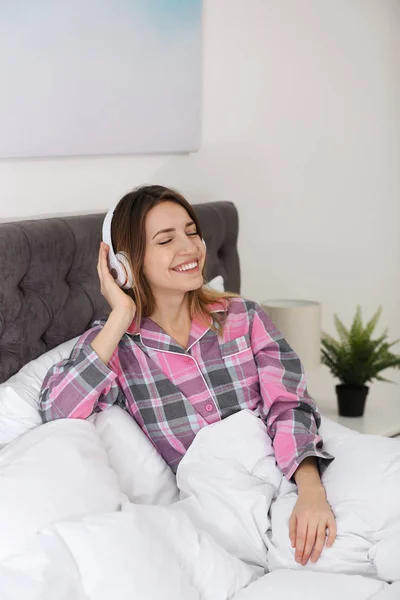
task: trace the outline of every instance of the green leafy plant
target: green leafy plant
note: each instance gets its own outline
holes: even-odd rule
[[[357,310],[350,329],[347,329],[335,313],[334,318],[335,325],[339,335],[340,341],[336,340],[327,333],[322,333],[322,363],[328,366],[333,375],[340,380],[342,384],[361,387],[374,380],[393,382],[380,376],[380,372],[388,368],[400,368],[400,356],[392,353],[389,349],[400,340],[388,343],[387,339],[388,329],[386,328],[383,334],[375,340],[371,337],[382,311],[381,305],[365,327],[363,327],[360,305],[357,305]]]

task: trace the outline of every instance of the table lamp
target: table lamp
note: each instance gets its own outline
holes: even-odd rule
[[[278,330],[280,330],[288,343],[299,357],[304,367],[309,369],[319,367],[321,360],[321,305],[316,302],[305,300],[284,299],[280,300],[267,300],[260,303],[263,309],[271,319]]]

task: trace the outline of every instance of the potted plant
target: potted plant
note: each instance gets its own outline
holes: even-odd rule
[[[400,355],[394,355],[389,349],[400,340],[388,344],[387,337],[387,328],[380,337],[375,339],[371,337],[382,311],[381,305],[371,319],[364,328],[362,322],[361,307],[357,304],[357,311],[349,331],[343,324],[335,313],[334,320],[339,337],[339,342],[327,333],[322,332],[322,363],[328,366],[333,375],[339,379],[341,383],[335,386],[338,400],[339,414],[343,416],[356,417],[363,415],[369,387],[365,384],[374,380],[392,382],[380,376],[380,372],[390,367],[400,368]]]

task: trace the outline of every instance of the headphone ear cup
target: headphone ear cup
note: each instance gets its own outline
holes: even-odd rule
[[[130,265],[127,253],[123,251],[117,253],[116,257],[119,262],[124,273],[123,279],[120,286],[124,289],[130,289],[134,286],[133,276]]]
[[[113,251],[111,245],[109,245],[108,260],[108,267],[111,274],[113,278],[119,287],[122,287],[126,279],[125,267],[122,265],[120,260],[118,260]]]

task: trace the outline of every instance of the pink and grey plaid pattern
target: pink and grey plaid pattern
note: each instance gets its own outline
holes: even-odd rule
[[[121,339],[108,364],[104,364],[90,345],[105,323],[106,319],[97,320],[80,338],[68,358],[53,366],[45,377],[40,394],[40,406],[43,422],[68,417],[83,419],[114,404],[121,406],[132,416],[175,473],[186,451],[201,428],[225,418],[243,409],[253,410],[264,421],[273,443],[277,462],[284,475],[290,480],[301,461],[308,456],[316,456],[321,474],[333,458],[322,450],[322,440],[318,433],[320,417],[317,407],[307,392],[304,370],[299,359],[258,303],[236,297],[226,304],[226,321],[222,337],[193,319],[187,350],[183,348],[149,318],[142,319],[140,333],[133,335],[134,322]],[[221,305],[217,304],[212,307],[213,312],[223,311]]]

